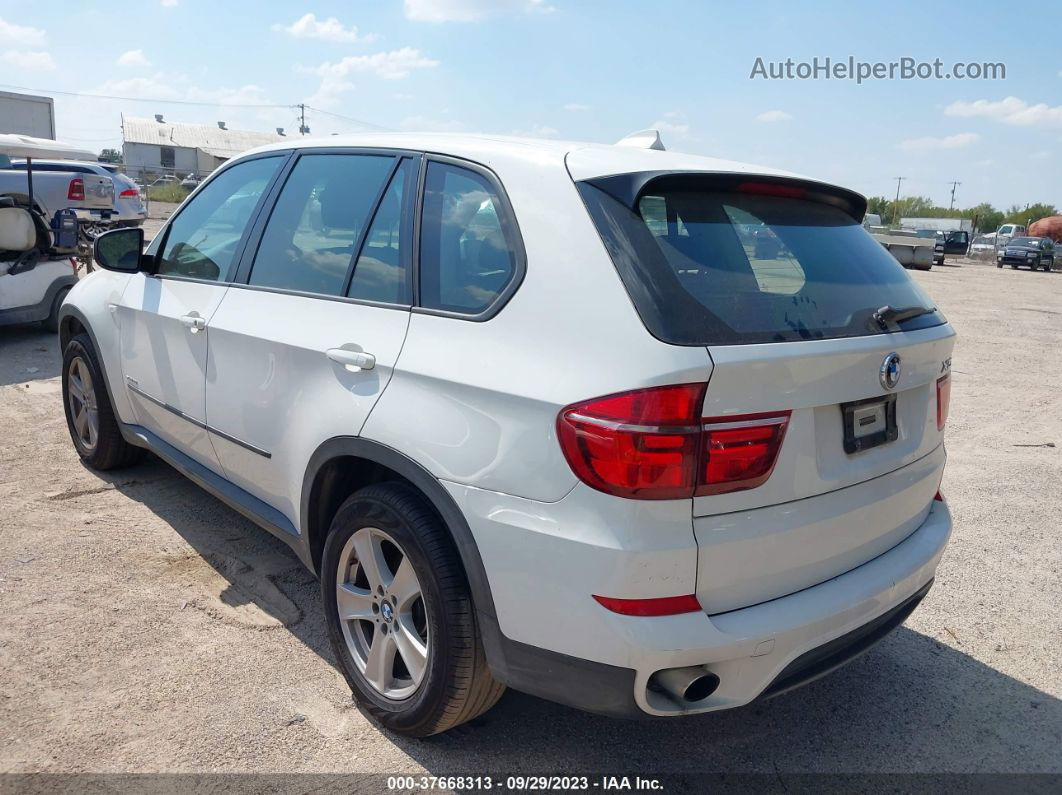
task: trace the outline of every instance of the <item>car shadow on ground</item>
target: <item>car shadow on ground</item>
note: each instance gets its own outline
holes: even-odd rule
[[[61,366],[61,357],[58,346],[58,335],[45,331],[38,323],[0,327],[0,386],[22,383],[52,378],[60,374]]]
[[[623,721],[588,714],[511,691],[486,715],[447,734],[415,741],[379,729],[391,742],[434,775],[537,773],[621,774],[723,772],[777,775],[800,772],[1062,772],[1062,702],[918,631],[903,626],[863,656],[830,676],[789,694],[732,711],[677,719]],[[317,582],[284,543],[266,533],[153,457],[138,467],[99,476],[167,522],[228,583],[220,598],[232,608],[253,603],[334,668],[336,664],[325,631]]]

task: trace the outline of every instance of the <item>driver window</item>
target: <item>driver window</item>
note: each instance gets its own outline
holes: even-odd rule
[[[285,183],[263,233],[250,273],[249,284],[333,296],[341,295],[355,251],[375,202],[394,164],[394,157],[375,155],[310,154],[301,157]]]
[[[283,161],[283,156],[260,158],[243,162],[226,169],[209,181],[171,223],[156,272],[160,275],[176,275],[212,281],[225,280],[237,248],[259,199]]]

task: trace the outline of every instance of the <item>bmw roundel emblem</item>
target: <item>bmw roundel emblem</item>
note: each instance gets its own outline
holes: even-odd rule
[[[901,358],[897,353],[891,352],[884,358],[879,371],[879,379],[883,389],[890,390],[894,389],[900,379],[901,371]]]

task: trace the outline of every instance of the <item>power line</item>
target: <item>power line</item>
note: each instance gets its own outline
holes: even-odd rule
[[[136,102],[145,102],[210,107],[220,106],[236,108],[292,108],[296,105],[286,104],[244,103],[233,103],[220,101],[212,102],[185,100],[120,96],[82,92],[65,91],[52,89],[32,88],[7,84],[0,84],[0,87],[44,94],[56,94],[70,96]]]
[[[325,110],[313,107],[309,105],[302,106],[308,110],[357,124],[361,126],[367,127],[383,131],[392,131],[393,129],[362,120]]]

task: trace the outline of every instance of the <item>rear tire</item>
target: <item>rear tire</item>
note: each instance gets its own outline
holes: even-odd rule
[[[322,596],[331,644],[358,705],[389,730],[411,737],[423,737],[444,732],[485,712],[495,704],[506,688],[492,678],[486,660],[468,584],[459,556],[447,529],[420,493],[404,483],[380,483],[359,490],[342,504],[331,524],[322,557],[321,572]],[[373,562],[364,566],[362,560],[371,556]],[[340,597],[345,617],[340,617]]]
[[[113,410],[99,363],[90,338],[85,334],[78,334],[69,341],[63,353],[62,386],[64,410],[71,438],[78,454],[84,462],[94,469],[104,471],[125,467],[139,462],[145,455],[145,449],[129,444],[123,437]]]

